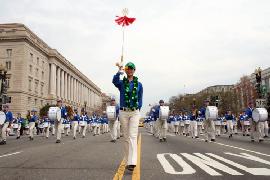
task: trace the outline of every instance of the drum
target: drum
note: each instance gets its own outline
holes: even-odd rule
[[[169,116],[169,106],[160,106],[159,117],[161,120],[167,120],[167,119]]]
[[[220,126],[221,125],[221,121],[214,121],[216,126]]]
[[[48,122],[44,122],[43,125],[44,128],[46,128],[50,125],[49,124]]]
[[[19,125],[16,123],[12,125],[13,129],[18,129]]]
[[[0,111],[0,125],[3,125],[5,123],[6,117],[5,113],[2,111]]]
[[[82,126],[86,126],[87,124],[87,122],[85,121],[79,121],[79,125]]]
[[[49,120],[58,121],[62,120],[61,119],[61,109],[58,107],[50,107],[48,112],[48,116]]]
[[[205,114],[206,119],[214,120],[218,118],[218,110],[216,106],[207,106]]]
[[[181,122],[177,121],[175,122],[175,126],[179,126],[179,123]]]
[[[202,126],[203,124],[204,123],[200,121],[196,123],[198,124],[196,125]]]
[[[70,124],[64,124],[64,128],[68,129],[69,127],[70,129]]]
[[[190,124],[190,120],[185,120],[185,124]]]
[[[251,125],[250,124],[250,122],[248,121],[244,121],[244,125],[247,126]]]
[[[107,106],[106,110],[107,118],[110,120],[115,120],[116,118],[116,107],[114,106]]]
[[[268,118],[268,113],[266,109],[264,108],[257,108],[253,110],[252,115],[253,120],[256,122],[262,121],[262,122],[267,120]]]

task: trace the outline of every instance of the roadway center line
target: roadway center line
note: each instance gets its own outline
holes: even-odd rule
[[[132,175],[132,180],[140,180],[140,172],[141,156],[141,135],[140,133],[138,141],[137,154],[137,164]]]
[[[18,154],[22,152],[23,151],[18,151],[20,152],[16,152],[8,154],[1,155],[0,158],[3,157],[5,157]]]

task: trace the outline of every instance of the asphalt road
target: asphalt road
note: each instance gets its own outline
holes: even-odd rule
[[[143,128],[140,128],[140,137],[138,140],[138,146],[140,150],[138,153],[138,165],[133,173],[128,172],[122,162],[122,148],[121,140],[115,143],[111,143],[109,134],[94,136],[87,134],[86,138],[78,138],[74,140],[70,137],[64,136],[61,144],[56,144],[53,135],[48,140],[41,136],[35,137],[34,141],[30,141],[26,136],[16,141],[15,137],[9,137],[7,145],[0,146],[0,180],[11,180],[15,179],[26,180],[48,180],[77,179],[81,180],[88,179],[98,180],[121,179],[165,180],[166,179],[235,179],[270,179],[270,141],[268,139],[262,143],[257,142],[251,143],[249,137],[245,137],[238,135],[230,139],[225,135],[218,137],[216,143],[207,143],[203,141],[203,137],[197,139],[169,134],[167,138],[169,142],[161,143]]]

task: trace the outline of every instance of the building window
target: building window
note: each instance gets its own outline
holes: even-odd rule
[[[30,58],[31,62],[35,61],[33,59],[33,55],[34,54],[30,53]]]
[[[37,99],[35,99],[35,106],[37,106]]]
[[[29,79],[29,85],[28,83],[29,91],[32,91],[32,81],[33,80]]]
[[[32,65],[29,65],[29,70],[32,75],[32,69],[33,69]]]
[[[41,106],[43,106],[43,100],[41,100],[40,103]]]
[[[42,80],[44,80],[44,72],[42,70]]]
[[[42,62],[42,68],[44,68],[44,64],[45,64],[43,60]]]
[[[37,64],[39,67],[39,57],[37,57]]]
[[[35,82],[35,93],[38,93],[38,82]]]
[[[31,97],[28,97],[28,105],[31,105]]]
[[[6,87],[9,88],[10,86],[10,78],[8,76],[6,79]]]
[[[7,49],[7,57],[10,58],[11,58],[12,54],[12,49]]]
[[[36,72],[35,76],[38,77],[38,74],[39,70],[40,69],[36,68]]]
[[[7,70],[11,70],[11,61],[7,61],[6,64],[6,68]]]
[[[45,85],[41,84],[41,95],[43,95],[43,92],[44,86]]]

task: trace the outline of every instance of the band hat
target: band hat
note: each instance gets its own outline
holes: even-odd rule
[[[135,71],[136,67],[135,64],[131,62],[129,62],[125,65],[125,69],[126,68],[134,69]]]
[[[159,103],[164,103],[164,100],[160,100]]]

